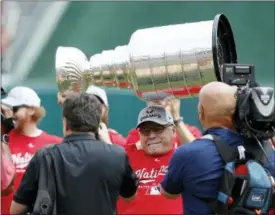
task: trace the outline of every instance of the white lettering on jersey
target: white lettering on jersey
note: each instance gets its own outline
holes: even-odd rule
[[[27,152],[28,153],[22,153],[12,154],[12,159],[17,171],[17,172],[21,172],[25,170],[31,160],[33,156],[33,154],[31,154]]]
[[[153,169],[149,170],[146,168],[139,169],[135,171],[135,172],[137,176],[142,182],[142,180],[155,179],[159,177],[157,176],[164,176],[168,169],[168,166],[164,165],[162,165],[159,169],[151,168]]]

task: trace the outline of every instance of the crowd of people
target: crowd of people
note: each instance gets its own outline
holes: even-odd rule
[[[62,109],[63,138],[51,135],[38,128],[38,122],[43,119],[46,113],[36,92],[28,87],[14,87],[1,102],[2,146],[1,210],[2,214],[22,214],[35,211],[39,213],[41,201],[45,200],[45,189],[49,195],[50,203],[48,214],[168,214],[209,214],[213,212],[208,203],[207,199],[214,199],[218,192],[225,164],[216,146],[211,139],[204,138],[208,135],[215,135],[231,147],[242,146],[244,142],[243,137],[234,131],[234,115],[236,104],[236,88],[220,82],[212,82],[202,87],[199,96],[198,113],[204,132],[200,131],[197,127],[189,125],[182,119],[180,108],[180,100],[174,99],[148,102],[138,115],[136,127],[130,130],[128,136],[124,137],[117,131],[108,127],[108,118],[109,104],[105,90],[95,86],[90,86],[85,93],[69,95],[57,93],[57,101]],[[275,174],[272,169],[275,165],[275,152],[271,141],[268,153],[271,163],[270,172]],[[44,175],[44,169],[48,170],[49,174]],[[8,125],[14,123],[14,127]]]

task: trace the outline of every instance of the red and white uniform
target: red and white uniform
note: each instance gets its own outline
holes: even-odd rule
[[[108,129],[109,136],[112,143],[117,145],[124,146],[126,143],[126,138],[125,138],[115,130],[113,129]]]
[[[170,159],[175,149],[180,145],[178,135],[175,135],[174,141],[174,148],[168,153],[161,156],[150,156],[145,153],[142,149],[139,149],[140,140],[139,135],[139,131],[136,129],[131,129],[129,133],[124,147],[127,153],[132,167],[139,179],[140,183],[138,188],[137,195],[133,201],[126,201],[120,198],[119,199],[117,205],[117,213],[120,214],[182,214],[183,210],[183,201],[181,197],[174,199],[169,199],[160,194],[159,186],[167,170]],[[186,125],[190,131],[196,138],[201,137],[201,133],[199,129],[193,126]]]
[[[182,214],[183,209],[182,198],[180,197],[173,199],[169,199],[161,195],[160,191],[159,186],[167,170],[170,159],[175,149],[175,148],[168,153],[164,155],[160,156],[150,156],[145,153],[142,149],[138,149],[138,144],[128,144],[124,146],[127,153],[132,167],[139,179],[140,183],[138,188],[137,195],[133,201],[126,201],[120,198],[119,199],[117,205],[117,213],[120,214]]]
[[[21,180],[28,165],[33,156],[37,150],[49,144],[54,144],[62,142],[62,138],[52,135],[50,135],[43,131],[39,136],[35,137],[31,137],[20,134],[15,130],[12,130],[9,134],[9,145],[13,162],[15,166],[16,170],[16,175],[14,187],[14,193],[20,184]],[[1,197],[1,214],[9,214],[10,205],[13,199],[13,193],[9,195]]]

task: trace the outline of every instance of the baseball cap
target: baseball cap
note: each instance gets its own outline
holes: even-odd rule
[[[13,107],[25,105],[28,106],[40,107],[41,103],[41,101],[36,92],[32,89],[27,87],[19,86],[17,87],[13,87],[15,88],[11,89],[6,98],[1,100],[2,103],[9,106]]]
[[[153,122],[162,125],[173,125],[174,123],[173,118],[171,115],[163,106],[159,105],[152,105],[146,107],[142,110],[140,112],[138,116],[137,128],[138,127],[143,123],[146,122]]]
[[[100,98],[107,107],[108,107],[108,102],[107,95],[104,89],[101,88],[93,85],[90,85],[86,91],[86,93],[94,95]]]

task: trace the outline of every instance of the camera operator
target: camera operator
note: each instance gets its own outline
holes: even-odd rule
[[[12,112],[8,109],[2,108],[1,111],[1,196],[5,196],[10,194],[13,190],[13,187],[15,175],[15,167],[12,162],[12,159],[10,151],[8,144],[8,134],[10,130],[14,127],[12,116]],[[1,96],[5,95],[3,88],[1,88]]]
[[[184,198],[184,212],[187,214],[212,214],[208,199],[216,199],[223,173],[225,163],[215,143],[210,139],[205,136],[192,142],[179,147],[171,159],[168,170],[162,184],[162,193],[169,198],[174,198],[181,194]],[[200,121],[204,129],[204,135],[210,136],[215,136],[221,140],[223,144],[228,144],[229,147],[236,148],[243,148],[245,138],[235,131],[236,127],[234,120],[234,116],[236,108],[237,101],[236,97],[237,87],[228,85],[221,82],[211,82],[202,88],[199,94],[199,103],[198,108]]]
[[[177,151],[174,154],[170,162],[167,174],[162,182],[162,193],[169,198],[174,198],[182,194],[184,198],[184,212],[187,214],[210,214],[208,204],[195,196],[198,196],[206,198],[215,198],[219,188],[220,181],[223,171],[224,164],[222,159],[219,154],[215,145],[211,140],[202,138],[198,139],[179,147]],[[243,137],[234,131],[235,126],[234,125],[233,117],[236,105],[236,100],[235,95],[237,88],[220,82],[211,82],[203,87],[199,94],[199,103],[198,107],[199,111],[199,118],[204,130],[204,135],[210,134],[215,135],[222,139],[225,143],[231,146],[238,146],[243,144]]]

